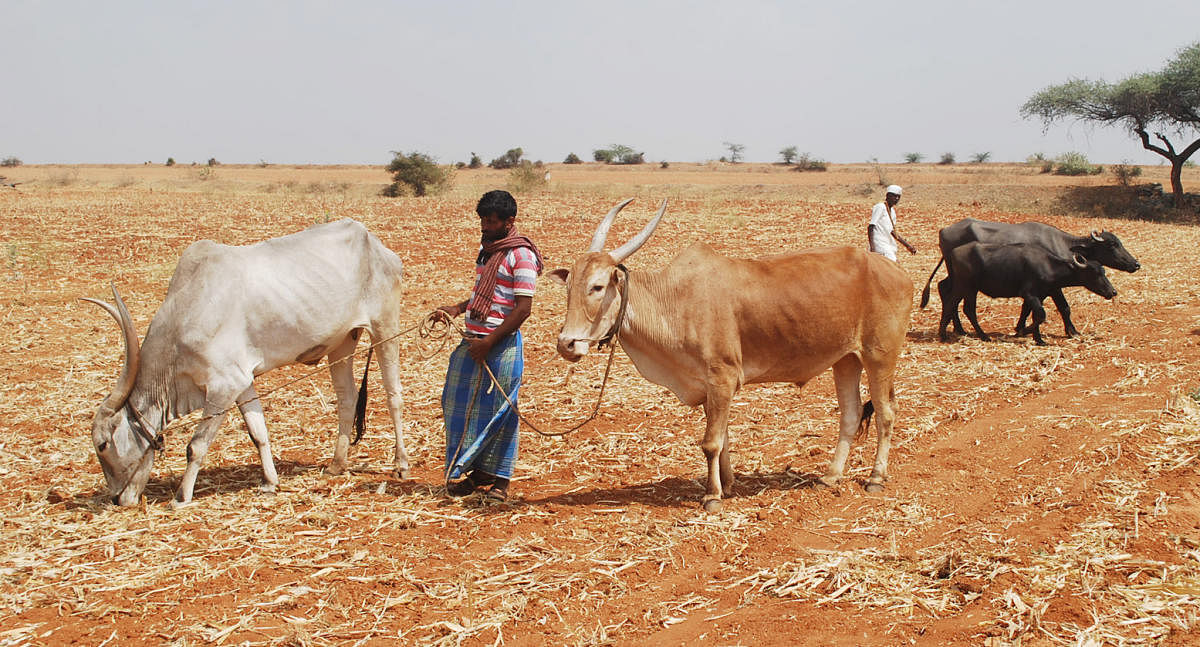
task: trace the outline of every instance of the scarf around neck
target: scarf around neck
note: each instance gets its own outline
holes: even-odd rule
[[[505,257],[504,251],[521,247],[528,247],[534,253],[537,265],[537,272],[540,276],[544,266],[541,253],[531,239],[518,233],[514,226],[504,238],[484,243],[477,259],[477,264],[485,264],[477,283],[469,312],[472,318],[478,321],[486,321],[487,315],[490,311],[493,301],[499,267]]]

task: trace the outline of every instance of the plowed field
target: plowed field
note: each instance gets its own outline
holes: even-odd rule
[[[346,216],[362,221],[405,261],[408,320],[468,296],[478,236],[474,200],[509,180],[501,171],[460,171],[449,194],[388,200],[375,195],[388,178],[379,168],[19,167],[5,172],[23,185],[0,192],[5,257],[0,279],[0,644],[587,645],[1192,644],[1200,609],[1200,230],[1193,225],[1096,218],[1062,207],[1063,192],[1111,180],[1054,178],[1020,166],[835,166],[827,173],[800,174],[765,165],[695,165],[630,169],[552,166],[549,185],[519,194],[519,228],[539,242],[551,268],[570,265],[607,209],[624,197],[637,197],[612,227],[610,247],[640,231],[661,198],[671,199],[667,216],[648,244],[626,262],[633,272],[659,269],[681,248],[700,239],[729,256],[761,256],[804,247],[865,244],[865,224],[883,179],[905,185],[898,229],[921,250],[899,261],[920,289],[937,260],[937,229],[965,217],[1013,222],[1036,219],[1082,235],[1093,229],[1113,230],[1143,265],[1137,273],[1108,272],[1120,295],[1110,303],[1077,287],[1066,291],[1081,337],[1069,339],[1048,301],[1047,347],[1012,334],[1020,302],[980,299],[981,324],[996,340],[936,340],[940,303],[915,311],[896,382],[898,416],[887,489],[878,495],[862,490],[874,453],[873,435],[853,449],[845,483],[824,491],[811,486],[827,465],[836,437],[836,405],[829,373],[806,385],[750,386],[736,397],[730,426],[738,486],[717,515],[700,509],[703,415],[641,377],[619,351],[597,422],[561,440],[523,432],[518,475],[507,504],[446,497],[441,476],[444,451],[439,400],[447,356],[410,337],[403,341],[406,433],[414,479],[390,476],[390,424],[377,379],[373,379],[366,434],[346,475],[325,474],[336,429],[332,390],[325,370],[273,392],[263,401],[282,483],[274,496],[258,493],[262,470],[239,417],[230,416],[200,474],[193,506],[173,511],[167,504],[180,478],[194,414],[172,423],[142,506],[110,506],[90,436],[91,416],[121,370],[121,336],[111,317],[79,297],[110,298],[109,284],[121,291],[141,334],[160,303],[180,252],[198,238],[242,245]],[[591,354],[570,373],[554,349],[566,302],[560,287],[543,280],[527,325],[522,412],[544,428],[562,429],[587,416],[599,391],[605,357]],[[261,394],[310,371],[297,365],[258,378]],[[1184,186],[1200,185],[1192,168]]]

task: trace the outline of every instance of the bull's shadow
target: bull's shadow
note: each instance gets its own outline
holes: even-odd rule
[[[670,476],[657,481],[640,484],[585,490],[539,497],[521,498],[512,501],[512,505],[536,506],[555,505],[579,507],[639,504],[650,507],[684,509],[699,507],[705,493],[705,488],[696,477]],[[728,502],[744,497],[751,497],[766,491],[780,491],[812,489],[820,474],[788,470],[766,473],[759,472],[737,473],[733,494],[723,499]],[[865,480],[848,477],[844,480],[845,485],[865,486]],[[501,512],[505,506],[491,506],[487,511]]]
[[[253,464],[213,466],[202,469],[197,480],[194,502],[201,497],[250,490],[257,490],[263,482],[261,465]],[[182,472],[168,472],[164,475],[151,477],[142,494],[147,505],[166,504],[172,500],[179,486]],[[280,478],[280,488],[284,489],[288,479],[308,471],[325,469],[326,462],[308,463],[285,460],[276,460],[275,465]],[[78,493],[65,503],[67,508],[92,507],[98,503],[109,504],[109,498],[105,489],[101,488],[90,492]]]

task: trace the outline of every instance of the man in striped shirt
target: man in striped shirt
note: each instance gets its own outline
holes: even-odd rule
[[[480,220],[481,246],[476,261],[476,283],[469,300],[438,308],[454,317],[466,312],[465,337],[450,357],[442,400],[447,446],[445,472],[448,493],[463,497],[485,487],[488,500],[505,501],[517,454],[519,417],[516,406],[523,370],[523,339],[519,329],[530,313],[538,275],[544,265],[535,243],[515,231],[517,204],[509,192],[498,190],[485,193],[475,208]],[[481,365],[486,362],[501,388],[495,389]]]

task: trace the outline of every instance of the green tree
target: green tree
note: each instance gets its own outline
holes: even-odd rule
[[[423,196],[429,193],[437,193],[448,187],[452,177],[452,170],[438,165],[429,155],[418,152],[406,154],[393,150],[394,157],[387,169],[393,176],[393,183],[383,189],[383,195],[390,197],[404,195],[406,186],[415,196]]]
[[[743,159],[744,145],[730,142],[724,142],[723,145],[730,153],[727,159],[731,163],[738,163]]]
[[[1022,117],[1040,119],[1045,129],[1059,120],[1070,119],[1093,122],[1108,126],[1121,126],[1140,139],[1143,147],[1171,161],[1171,184],[1175,207],[1182,207],[1184,203],[1181,173],[1185,163],[1200,147],[1199,137],[1179,150],[1167,135],[1183,138],[1183,142],[1200,130],[1200,41],[1182,49],[1160,71],[1135,74],[1115,83],[1078,79],[1046,88],[1031,97],[1020,109]]]
[[[582,164],[582,159],[572,152],[564,159],[564,164]]]
[[[907,152],[904,156],[906,163],[918,163],[924,159],[924,154],[917,152]]]
[[[798,148],[795,146],[789,146],[780,150],[779,152],[785,165],[791,165],[798,155]]]
[[[496,169],[507,169],[514,168],[520,165],[523,160],[523,149],[519,148],[510,149],[503,155],[490,161],[487,166]]]

